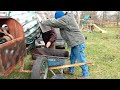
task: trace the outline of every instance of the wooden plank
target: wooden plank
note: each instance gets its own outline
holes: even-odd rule
[[[26,73],[31,73],[33,71],[31,70],[15,70],[15,72]]]
[[[66,65],[59,66],[49,67],[49,70],[56,69],[68,68],[68,67],[81,66],[86,64],[90,64],[95,65],[91,62],[88,62],[84,63],[79,63]]]

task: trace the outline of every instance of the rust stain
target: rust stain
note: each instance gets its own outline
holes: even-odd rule
[[[10,34],[15,38],[2,44],[0,44],[0,74],[1,72],[4,76],[8,76],[14,69],[18,62],[22,60],[24,58],[25,54],[26,47],[25,44],[25,40],[23,28],[17,21],[11,18],[5,17],[0,17],[0,28],[1,28],[3,24],[7,24],[7,25],[9,28],[9,34]]]

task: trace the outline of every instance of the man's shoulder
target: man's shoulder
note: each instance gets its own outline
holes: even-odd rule
[[[71,17],[75,16],[74,15],[74,14],[69,12],[69,13],[66,14],[66,16]]]

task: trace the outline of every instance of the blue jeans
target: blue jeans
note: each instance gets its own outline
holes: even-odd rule
[[[76,60],[78,60],[78,62],[86,62],[85,53],[84,54],[85,44],[80,44],[78,45],[77,45],[71,48],[70,61],[71,64],[75,64]],[[88,77],[89,76],[88,65],[86,64],[82,66],[80,66],[82,70],[82,76],[84,77]],[[74,73],[75,69],[74,67],[69,67],[69,71],[70,73]]]

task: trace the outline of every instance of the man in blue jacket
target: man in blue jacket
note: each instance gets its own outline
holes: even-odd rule
[[[56,11],[55,16],[55,18],[49,19],[45,21],[42,21],[41,24],[49,26],[56,28],[60,28],[60,31],[61,35],[71,49],[70,59],[70,63],[73,64],[75,64],[76,60],[78,60],[78,62],[86,62],[85,53],[84,54],[85,44],[85,38],[81,31],[80,30],[78,25],[75,19],[73,14],[71,13],[66,13],[66,14],[62,11]],[[81,66],[82,70],[82,78],[88,78],[89,75],[88,66],[86,63],[85,65]],[[73,67],[71,67],[67,70],[69,71],[64,71],[65,74],[73,74],[75,72],[75,68]]]

